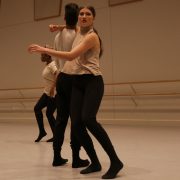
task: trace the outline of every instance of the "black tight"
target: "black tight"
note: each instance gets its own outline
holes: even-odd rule
[[[70,115],[70,105],[72,86],[72,77],[73,76],[62,73],[60,73],[57,78],[56,85],[56,89],[57,93],[56,98],[57,114],[56,121],[54,138],[53,145],[53,149],[57,152],[61,151],[61,148],[64,141],[64,137],[65,131]],[[80,148],[80,145],[75,135],[74,134],[73,130],[71,130],[71,146],[73,150],[79,152]]]
[[[46,107],[47,107],[46,111],[46,115],[50,126],[53,133],[54,133],[55,121],[54,115],[53,115],[55,111],[56,107],[55,99],[53,97],[47,96],[44,92],[34,107],[34,110],[38,125],[40,133],[40,134],[45,132],[44,126],[43,117],[42,109]]]
[[[109,138],[106,132],[102,126],[97,122],[96,117],[103,95],[104,91],[104,85],[103,81],[102,76],[95,76],[91,74],[87,75],[78,75],[74,76],[73,83],[72,95],[71,104],[71,112],[72,122],[73,128],[80,142],[84,148],[88,155],[91,160],[91,165],[85,169],[80,172],[83,174],[85,174],[101,170],[101,166],[95,151],[92,140],[87,131],[87,128],[91,132],[101,145],[109,157],[111,162],[110,169],[101,177],[104,179],[108,179],[115,178],[118,172],[122,169],[123,165],[119,159]]]
[[[93,146],[92,141],[90,137],[87,132],[86,128],[92,133],[102,146],[108,155],[111,160],[115,160],[118,159],[111,142],[106,132],[103,128],[96,120],[96,115],[98,111],[102,98],[104,91],[104,86],[102,76],[86,75],[80,75],[74,77],[72,94],[71,114],[72,112],[72,122],[77,135],[85,149],[87,153],[87,154],[91,156]]]

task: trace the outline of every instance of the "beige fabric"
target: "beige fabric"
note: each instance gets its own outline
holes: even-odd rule
[[[50,92],[52,88],[54,85],[56,78],[56,74],[58,70],[56,65],[55,61],[52,61],[52,62],[45,66],[44,70],[43,70],[42,74],[44,85],[44,93],[45,93],[49,96],[50,96]]]
[[[91,49],[89,50],[85,53],[78,57],[72,61],[67,61],[62,70],[62,72],[63,72],[67,74],[75,74],[79,75],[84,74],[93,74],[97,76],[98,75],[102,75],[101,70],[100,72],[99,61],[99,57],[100,49],[98,48],[94,49]],[[89,32],[84,35],[79,32],[80,33],[77,33],[75,40],[74,40],[72,48],[73,48],[79,45],[84,39],[87,34],[94,32],[92,28]]]
[[[73,29],[67,29],[65,28],[61,31],[63,32],[59,31],[55,37],[54,44],[54,49],[58,51],[70,51],[72,49],[72,45],[76,35],[76,31]],[[65,66],[63,65],[67,62],[64,60],[59,58],[55,58],[55,61],[59,71],[61,71],[61,69]]]

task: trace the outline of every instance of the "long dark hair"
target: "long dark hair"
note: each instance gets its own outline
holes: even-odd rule
[[[93,27],[94,32],[96,33],[99,39],[100,45],[100,52],[99,57],[101,57],[103,53],[103,46],[102,41],[99,35],[97,30]],[[94,18],[95,18],[96,14],[95,8],[92,6],[84,6],[86,7],[81,7],[80,6],[79,11],[84,8],[86,8],[90,10]]]

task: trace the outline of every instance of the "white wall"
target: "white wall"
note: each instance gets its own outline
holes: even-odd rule
[[[111,7],[108,6],[108,0],[76,0],[75,2],[81,5],[88,4],[93,5],[97,11],[95,26],[99,33],[103,41],[104,49],[104,54],[101,60],[101,65],[105,83],[114,83],[134,81],[148,81],[180,79],[179,63],[180,55],[179,47],[180,37],[180,0],[145,0],[134,3]],[[0,51],[1,55],[0,68],[0,89],[5,88],[14,88],[37,87],[42,86],[41,71],[44,65],[40,62],[39,55],[29,54],[27,50],[28,45],[32,43],[38,43],[43,45],[46,43],[52,44],[55,33],[48,32],[48,25],[51,23],[63,23],[63,9],[60,17],[48,19],[40,21],[34,21],[34,7],[33,0],[4,0],[1,5],[0,12]],[[100,113],[98,115],[102,122],[110,121],[114,123],[127,122],[133,123],[139,121],[147,123],[152,122],[171,122],[169,123],[179,122],[180,116],[180,100],[179,96],[171,97],[148,97],[109,97],[105,96],[103,100]],[[139,93],[156,92],[154,93],[165,92],[180,92],[180,83],[167,83],[165,84],[147,84],[133,85],[134,90]],[[120,85],[118,86],[106,86],[106,93],[113,94],[132,93],[132,88],[128,85]],[[10,102],[5,103],[0,100],[0,109],[12,109],[17,105]],[[20,109],[33,109],[33,103],[21,103]],[[1,120],[8,116],[13,117],[9,114],[1,112]],[[9,97],[9,93],[0,93],[0,98],[5,97]],[[68,0],[64,0],[62,7],[67,3],[72,1]],[[20,116],[23,118],[29,118],[30,116],[25,114]],[[19,93],[16,92],[13,96]],[[18,116],[18,111],[15,116]]]

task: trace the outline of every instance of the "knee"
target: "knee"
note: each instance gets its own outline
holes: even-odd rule
[[[34,108],[34,112],[37,113],[40,111],[37,105],[35,105]]]
[[[80,122],[72,122],[71,120],[71,132],[76,133],[74,134],[78,134],[79,130],[81,129],[82,125]]]
[[[53,113],[49,111],[46,111],[46,116],[47,118],[51,118],[53,115]]]

